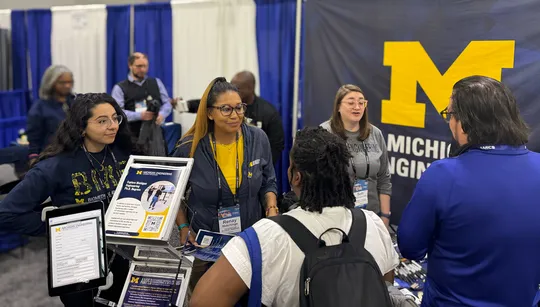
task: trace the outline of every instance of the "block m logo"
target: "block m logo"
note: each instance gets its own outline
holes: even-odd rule
[[[463,51],[446,72],[441,74],[423,47],[419,42],[385,42],[384,55],[384,66],[391,66],[390,100],[382,100],[381,113],[381,122],[387,124],[424,128],[425,124],[425,104],[416,101],[417,91],[417,82],[421,86],[437,111],[443,110],[448,104],[453,85],[462,78],[473,75],[481,75],[490,77],[501,81],[502,68],[513,68],[514,62],[514,41],[472,41]]]

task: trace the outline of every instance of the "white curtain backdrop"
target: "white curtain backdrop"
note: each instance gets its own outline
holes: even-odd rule
[[[106,92],[106,31],[107,13],[105,5],[88,5],[84,6],[58,7],[51,8],[52,12],[52,20],[51,43],[52,64],[60,64],[65,65],[73,71],[74,77],[74,92],[80,93],[95,92]]]
[[[256,8],[253,0],[178,0],[172,1],[173,33],[173,90],[176,95],[185,99],[191,99],[200,98],[209,82],[215,77],[223,76],[230,80],[238,72],[244,70],[250,71],[258,78],[258,67],[255,22]]]
[[[0,28],[3,29],[11,29],[11,10],[0,10]]]
[[[0,10],[0,91],[3,91],[12,89],[12,73],[11,50],[11,10]]]

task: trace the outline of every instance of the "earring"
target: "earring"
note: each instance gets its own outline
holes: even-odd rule
[[[83,137],[84,138],[86,134],[84,131],[81,135],[81,137]]]

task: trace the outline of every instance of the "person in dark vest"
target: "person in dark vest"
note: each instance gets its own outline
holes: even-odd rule
[[[114,86],[111,95],[125,112],[132,132],[138,138],[141,128],[142,122],[155,119],[157,124],[161,125],[172,111],[171,100],[163,83],[159,78],[148,77],[147,74],[149,65],[147,56],[139,52],[134,52],[128,59],[128,64],[130,72],[127,78]],[[158,112],[152,112],[154,108]]]

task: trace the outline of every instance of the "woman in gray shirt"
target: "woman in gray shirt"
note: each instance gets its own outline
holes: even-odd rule
[[[346,140],[349,150],[353,156],[348,170],[354,184],[353,189],[356,199],[355,207],[360,207],[378,213],[387,226],[391,215],[390,207],[391,183],[388,162],[388,155],[385,141],[381,131],[369,123],[367,108],[368,102],[365,98],[363,92],[358,86],[349,84],[339,87],[334,102],[332,118],[321,124],[322,127]]]

